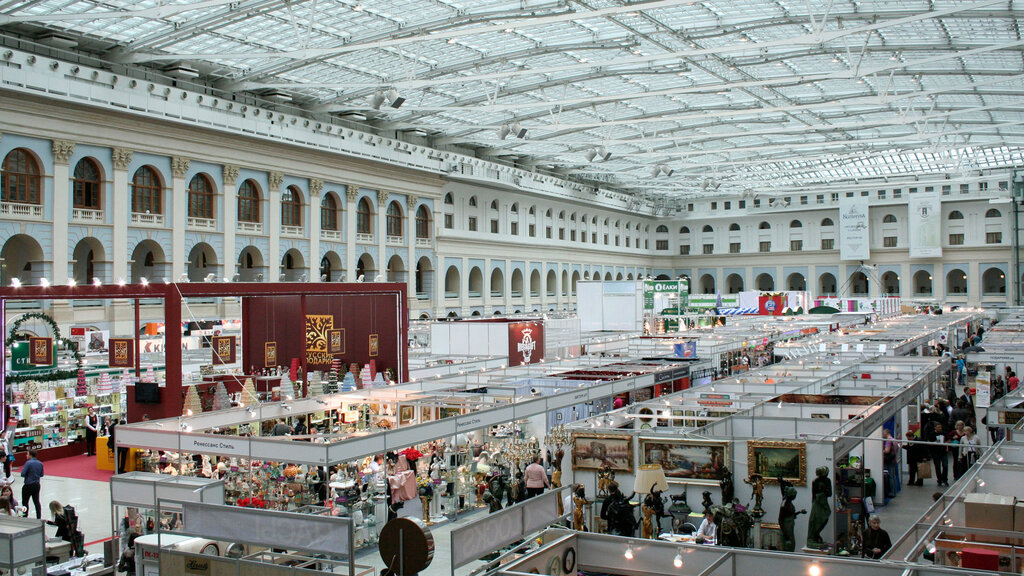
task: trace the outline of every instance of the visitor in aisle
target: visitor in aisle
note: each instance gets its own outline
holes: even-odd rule
[[[286,420],[281,419],[276,421],[276,423],[271,430],[271,436],[282,436],[291,433],[292,429],[285,421]]]
[[[891,547],[891,541],[887,532],[880,527],[880,519],[878,515],[871,515],[868,524],[868,528],[865,532],[863,538],[863,545],[862,552],[864,557],[874,559],[880,559]]]
[[[899,444],[892,435],[888,429],[883,428],[882,434],[883,438],[883,462],[885,471],[884,488],[886,498],[892,498],[896,496],[900,478],[898,458],[899,450]]]
[[[1008,371],[1007,385],[1007,389],[1011,392],[1017,389],[1019,383],[1019,379],[1016,375],[1014,371]]]
[[[0,487],[0,498],[5,498],[10,502],[11,508],[17,512],[19,516],[24,514],[24,510],[21,510],[19,504],[14,495],[13,488],[12,489],[13,478],[8,480],[9,481]]]
[[[118,563],[117,568],[118,572],[124,572],[128,576],[135,576],[136,571],[136,567],[134,545],[137,534],[131,533],[128,537],[126,549],[123,552]]]
[[[7,479],[11,477],[11,462],[13,459],[12,455],[8,452],[4,450],[0,449],[0,463],[3,463],[4,478]]]
[[[961,476],[977,461],[979,441],[971,426],[965,426],[963,435],[959,438],[959,450],[957,454]]]
[[[21,472],[24,482],[22,488],[22,504],[27,507],[30,501],[33,501],[37,518],[41,518],[40,487],[41,489],[40,481],[44,474],[44,468],[42,462],[37,459],[37,451],[33,449],[28,452],[29,458],[23,466]]]
[[[307,435],[307,429],[304,418],[298,418],[297,423],[294,428],[293,434],[298,436]]]
[[[946,436],[942,422],[932,419],[922,429],[922,439],[926,442],[933,443],[929,445],[930,455],[933,463],[934,473],[938,486],[948,486],[948,449]]]
[[[541,457],[537,456],[534,460],[525,470],[525,476],[526,498],[530,498],[542,494],[545,488],[550,486],[546,472],[543,466]]]
[[[96,453],[96,439],[100,426],[99,416],[97,415],[94,407],[90,405],[85,421],[86,433],[87,455],[93,457]]]
[[[705,513],[704,517],[695,535],[695,543],[715,544],[717,537],[717,526],[715,523],[713,515],[709,513]]]
[[[923,486],[923,480],[918,477],[918,464],[926,459],[926,453],[924,447],[917,443],[917,438],[914,432],[908,431],[906,435],[907,442],[901,447],[907,452],[908,480],[908,485],[917,486]]]
[[[125,472],[127,462],[129,453],[129,448],[125,447],[116,447],[116,470],[118,475]],[[116,444],[116,433],[117,427],[126,423],[126,419],[122,416],[118,421],[110,426],[110,446],[115,448]]]

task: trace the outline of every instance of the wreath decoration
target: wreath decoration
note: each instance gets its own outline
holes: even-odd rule
[[[43,313],[34,312],[21,315],[12,325],[7,338],[7,342],[12,343],[26,338],[16,338],[16,334],[23,323],[32,320],[37,320],[47,324],[52,332],[55,342],[59,343],[66,349],[72,351],[76,362],[76,368],[68,370],[55,370],[45,375],[22,375],[10,373],[5,380],[12,383],[25,381],[30,379],[45,382],[74,378],[78,376],[78,371],[82,369],[84,364],[84,358],[79,349],[77,343],[63,336],[56,322],[49,316]]]

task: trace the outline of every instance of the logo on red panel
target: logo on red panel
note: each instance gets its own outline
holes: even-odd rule
[[[537,343],[532,336],[532,329],[526,328],[521,330],[522,334],[521,340],[517,345],[517,350],[522,354],[523,362],[530,363],[531,361],[532,354],[536,348]]]

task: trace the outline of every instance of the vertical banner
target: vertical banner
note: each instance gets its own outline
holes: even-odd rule
[[[236,350],[235,342],[236,336],[216,336],[211,339],[212,349],[212,364],[216,365],[225,364],[232,364],[236,362],[236,358],[235,354]]]
[[[277,358],[277,343],[276,342],[265,342],[264,367],[275,367],[278,365]]]
[[[345,354],[345,329],[335,329],[327,331],[328,335],[328,353],[333,354]]]
[[[131,338],[110,338],[108,341],[108,363],[109,367],[129,368],[134,366],[134,340]]]
[[[867,260],[870,256],[868,206],[866,202],[856,197],[848,198],[844,196],[840,200],[839,212],[840,260]]]
[[[53,339],[49,337],[31,337],[29,340],[29,363],[36,366],[49,366],[54,363],[53,350]]]
[[[369,356],[374,357],[378,356],[379,352],[379,338],[378,334],[371,334],[367,337],[369,338],[368,343]]]
[[[537,363],[543,360],[544,353],[543,322],[514,322],[509,324],[509,366]]]
[[[936,192],[926,194],[916,194],[911,196],[908,203],[909,219],[909,254],[911,258],[938,258],[942,256],[941,232],[941,198]]]

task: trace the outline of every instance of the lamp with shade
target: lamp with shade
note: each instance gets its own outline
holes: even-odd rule
[[[668,490],[668,485],[663,468],[657,464],[647,464],[639,467],[635,474],[634,493],[648,495],[655,491],[662,492]],[[641,537],[650,539],[655,537],[652,517],[656,510],[646,505],[646,498],[643,499],[641,509],[642,513],[641,532]]]

